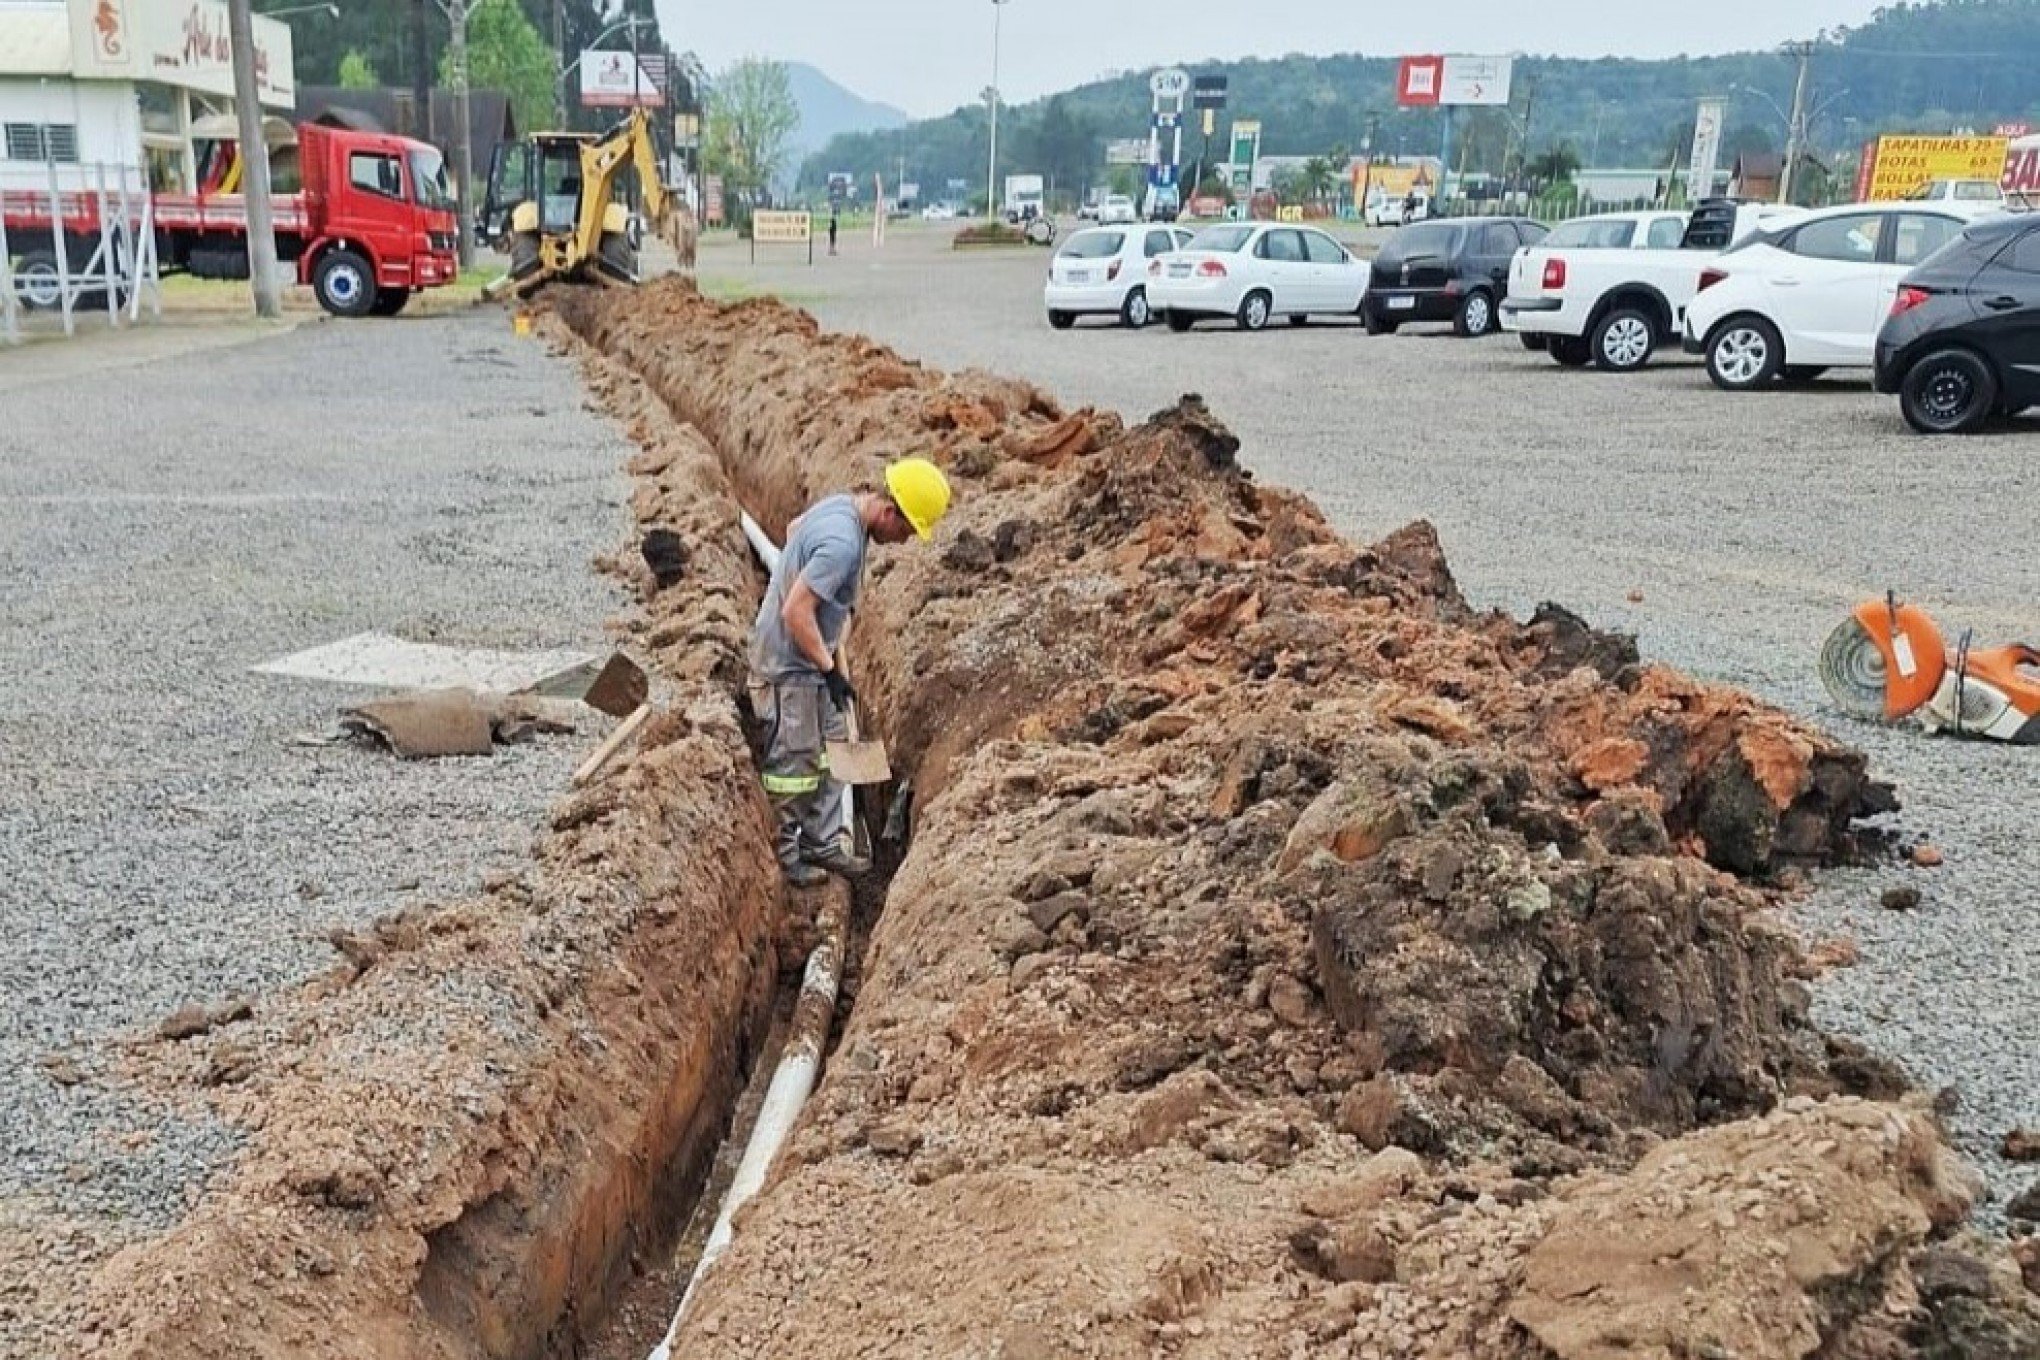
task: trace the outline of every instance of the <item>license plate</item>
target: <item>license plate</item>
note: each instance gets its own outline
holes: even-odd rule
[[[1174,264],[1168,267],[1168,275],[1173,278],[1188,278],[1191,272],[1189,264]]]
[[[1092,277],[1090,271],[1078,270],[1071,270],[1067,276],[1067,282],[1074,284],[1081,284],[1090,282]]]
[[[1395,296],[1388,299],[1387,305],[1390,310],[1413,310],[1416,304],[1416,299],[1412,296]]]

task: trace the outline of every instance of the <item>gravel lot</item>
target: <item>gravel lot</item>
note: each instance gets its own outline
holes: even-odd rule
[[[0,652],[0,949],[0,1071],[0,1213],[56,1210],[127,1233],[167,1223],[232,1146],[224,1129],[135,1108],[87,1083],[62,1087],[38,1061],[62,1053],[90,1073],[105,1060],[92,1041],[155,1023],[180,1005],[286,985],[334,962],[327,931],[472,890],[487,866],[519,857],[595,730],[473,759],[408,763],[351,746],[306,748],[292,738],[333,728],[336,709],[362,691],[248,674],[249,665],[368,629],[474,646],[599,648],[616,597],[588,566],[624,529],[621,434],[584,410],[579,378],[489,310],[453,318],[309,324],[283,334],[251,329],[230,349],[218,329],[163,330],[37,347],[31,383],[0,359]]]
[[[1436,522],[1464,591],[1473,602],[1525,614],[1543,599],[1561,600],[1600,625],[1637,632],[1647,656],[1750,688],[1864,746],[1907,803],[1901,827],[1930,837],[1948,856],[1944,868],[1835,872],[1820,883],[1802,917],[1811,933],[1856,936],[1862,963],[1833,973],[1819,992],[1822,1019],[1898,1058],[1929,1088],[1958,1087],[1957,1136],[2003,1198],[2034,1178],[1995,1155],[2006,1129],[2040,1121],[2040,750],[1955,743],[1851,722],[1828,708],[1813,666],[1822,640],[1855,600],[1894,586],[1953,630],[1973,625],[1980,643],[2040,638],[2031,528],[2040,505],[2040,422],[2030,417],[1983,437],[1928,442],[1907,433],[1891,400],[1869,393],[1867,373],[1843,373],[1805,389],[1737,397],[1715,391],[1695,362],[1677,355],[1633,377],[1564,371],[1505,337],[1465,343],[1434,327],[1374,339],[1338,323],[1244,335],[1222,327],[1132,333],[1088,321],[1069,334],[1049,331],[1040,313],[1046,251],[952,252],[947,233],[913,224],[894,229],[883,252],[846,232],[842,258],[796,261],[789,250],[749,260],[726,242],[705,249],[701,272],[711,291],[781,290],[837,329],[862,331],[942,368],[984,366],[1034,379],[1069,402],[1092,402],[1136,418],[1197,390],[1244,440],[1243,458],[1262,476],[1312,494],[1345,533],[1371,539],[1419,516]],[[1918,912],[1885,912],[1881,891],[1909,881],[1925,894]]]

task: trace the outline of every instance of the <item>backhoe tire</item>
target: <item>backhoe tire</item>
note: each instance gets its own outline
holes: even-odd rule
[[[342,318],[359,318],[369,315],[378,293],[372,268],[363,256],[352,250],[336,249],[324,255],[313,271],[312,284],[315,296],[323,309],[331,315]]]
[[[638,254],[630,247],[626,234],[619,232],[603,233],[598,250],[598,266],[603,273],[618,282],[637,283]]]
[[[536,232],[517,233],[511,238],[509,250],[511,278],[520,280],[536,272],[541,267],[540,237]]]

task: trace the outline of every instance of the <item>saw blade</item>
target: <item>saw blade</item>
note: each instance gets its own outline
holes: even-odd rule
[[[1884,656],[1875,639],[1853,616],[1836,627],[1825,642],[1819,660],[1819,673],[1826,690],[1836,705],[1849,715],[1867,721],[1886,722],[1888,674]]]

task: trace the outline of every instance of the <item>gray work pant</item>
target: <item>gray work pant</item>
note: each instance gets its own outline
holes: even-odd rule
[[[775,849],[782,866],[791,867],[804,858],[836,847],[845,828],[843,813],[843,785],[829,775],[825,741],[846,739],[847,725],[818,680],[793,679],[767,680],[753,674],[748,685],[753,708],[765,731],[764,786],[773,803],[778,825]]]

